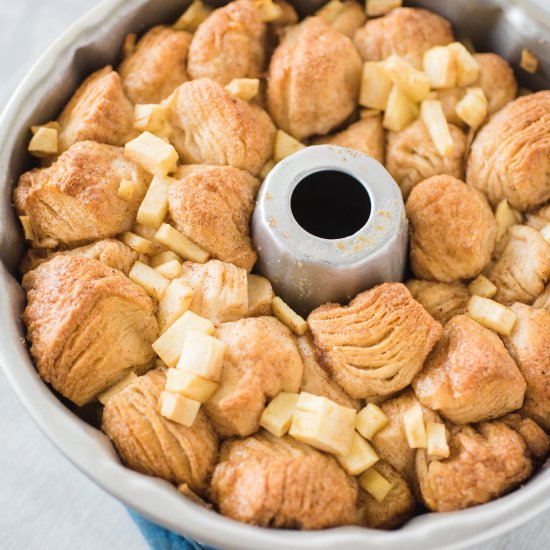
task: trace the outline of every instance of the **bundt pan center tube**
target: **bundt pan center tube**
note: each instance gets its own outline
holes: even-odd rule
[[[154,25],[175,20],[190,2],[180,0],[105,0],[77,22],[43,54],[16,91],[0,118],[0,299],[0,363],[5,374],[27,411],[61,452],[95,482],[130,507],[163,526],[221,549],[314,549],[326,550],[366,548],[428,550],[438,548],[457,548],[483,541],[516,527],[549,507],[550,472],[543,468],[521,489],[487,504],[458,512],[420,515],[398,530],[389,532],[353,527],[346,527],[309,532],[257,528],[234,521],[203,508],[184,498],[167,482],[142,475],[122,466],[106,436],[67,408],[40,379],[30,358],[20,320],[25,301],[17,276],[16,267],[23,250],[23,240],[11,200],[13,188],[20,174],[34,166],[26,150],[31,123],[54,119],[82,80],[94,71],[116,61],[125,35],[130,32],[141,32]],[[518,69],[521,49],[528,48],[540,59],[540,68],[536,76],[517,71],[522,85],[534,90],[550,87],[550,9],[546,0],[456,0],[452,2],[424,0],[405,3],[435,11],[450,19],[459,38],[470,37],[479,51],[493,51],[504,57]],[[302,15],[314,12],[324,1],[294,1]],[[303,233],[315,230],[300,214],[298,197],[294,219]],[[353,235],[330,239],[322,235],[317,237],[329,241],[353,239]],[[353,179],[360,179],[355,172],[342,171]],[[370,217],[378,207],[372,206]],[[327,168],[334,170],[332,162]]]
[[[402,197],[398,186],[381,164],[368,156],[346,148],[330,145],[320,145],[306,148],[286,158],[271,171],[262,186],[252,220],[252,235],[254,247],[258,252],[257,270],[271,281],[276,291],[285,301],[302,314],[306,314],[317,306],[329,302],[346,302],[362,291],[387,281],[402,281],[406,267],[407,225]]]

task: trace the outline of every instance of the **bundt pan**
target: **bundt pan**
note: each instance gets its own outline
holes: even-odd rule
[[[0,363],[10,383],[31,416],[60,450],[88,476],[118,499],[150,519],[177,532],[222,549],[334,549],[345,548],[414,549],[455,548],[476,543],[510,530],[550,507],[550,471],[544,468],[524,486],[510,494],[487,504],[459,512],[420,515],[396,531],[385,532],[356,527],[345,527],[313,532],[261,529],[236,522],[201,507],[184,498],[169,483],[136,473],[122,466],[107,438],[94,426],[94,415],[81,410],[78,415],[57,398],[40,379],[29,356],[20,319],[24,304],[24,294],[17,280],[16,266],[23,250],[23,243],[11,202],[12,190],[20,174],[31,166],[31,159],[26,152],[29,125],[54,117],[86,75],[109,63],[114,63],[126,32],[139,32],[153,25],[174,20],[190,2],[183,0],[105,0],[78,21],[44,53],[18,88],[0,118]],[[522,48],[527,47],[538,56],[542,66],[536,76],[517,70],[521,84],[534,90],[550,87],[550,7],[547,0],[427,0],[404,3],[437,11],[451,20],[458,36],[470,38],[480,51],[495,51],[517,67]],[[303,16],[323,4],[325,0],[295,0],[295,4]]]

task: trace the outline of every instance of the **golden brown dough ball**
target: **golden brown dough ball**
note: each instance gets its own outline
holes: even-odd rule
[[[406,285],[414,299],[418,301],[428,312],[435,319],[444,325],[454,316],[463,314],[466,310],[467,305],[470,298],[470,293],[465,284],[459,282],[449,283],[440,283],[432,281],[428,281],[412,279],[407,281]]]
[[[125,95],[119,74],[114,71],[111,66],[107,66],[88,77],[80,86],[63,110],[58,119],[61,129],[59,133],[59,148],[60,152],[67,150],[74,142],[89,140],[112,145],[121,146],[134,137],[133,123],[134,111],[133,106]]]
[[[30,170],[22,175],[14,192],[14,201],[18,214],[30,216],[34,236],[33,246],[51,248],[63,244],[79,244],[113,236],[130,229],[151,176],[126,157],[122,149],[90,141],[77,142],[57,159],[50,167]],[[136,190],[131,200],[125,200],[117,195],[121,179],[130,180],[136,184]]]
[[[268,110],[277,125],[300,141],[315,134],[326,134],[344,122],[354,111],[357,106],[362,65],[360,56],[349,38],[334,30],[319,17],[310,17],[288,30],[271,59],[268,74],[267,98]]]
[[[537,93],[518,98],[497,113],[480,131],[472,144],[467,171],[467,183],[484,193],[494,207],[503,199],[507,199],[512,207],[521,210],[528,210],[544,204],[550,197],[550,139],[548,129],[550,125],[550,91],[542,91]]]
[[[119,71],[126,94],[133,103],[140,104],[155,104],[166,98],[180,85],[189,79],[186,67],[189,46],[192,38],[191,34],[164,26],[156,26],[146,32],[137,44],[135,51],[120,64]]]
[[[304,392],[325,397],[345,407],[359,409],[360,407],[360,402],[351,398],[328,374],[319,363],[317,355],[311,335],[309,333],[296,339],[296,343],[303,363],[303,373],[300,388],[300,392]]]
[[[267,26],[262,20],[254,2],[247,0],[237,0],[215,10],[199,27],[193,36],[189,49],[188,70],[192,79],[209,78],[225,86],[234,78],[261,78],[265,69],[266,57],[266,34]]]
[[[399,185],[405,200],[416,185],[422,181],[433,176],[444,174],[460,179],[464,178],[464,165],[467,146],[467,137],[461,129],[449,123],[449,128],[454,145],[452,153],[444,156],[439,153],[425,125],[421,120],[417,120],[398,133],[391,131],[387,133],[386,168]]]
[[[166,375],[161,369],[155,369],[140,377],[108,400],[103,411],[102,429],[111,440],[124,463],[138,472],[161,478],[178,485],[185,483],[192,491],[202,495],[206,494],[209,480],[216,462],[218,450],[218,439],[205,413],[200,410],[192,426],[187,427],[167,419],[160,415],[157,409],[160,396],[165,387]]]
[[[235,321],[245,317],[248,310],[248,286],[247,271],[231,263],[217,260],[211,260],[203,264],[184,262],[182,266],[182,271],[178,278],[183,280],[187,285],[193,289],[193,298],[189,310],[216,323]]]
[[[428,354],[441,334],[442,328],[412,296],[402,283],[386,283],[359,294],[346,306],[327,304],[317,308],[307,318],[321,362],[334,379],[351,397],[359,399],[370,397],[390,395],[406,387],[421,368]]]
[[[355,33],[354,41],[364,61],[381,61],[393,54],[398,55],[416,68],[422,70],[424,53],[429,49],[435,46],[448,44],[454,41],[454,36],[449,22],[436,14],[423,9],[413,8],[396,8],[383,17],[368,20],[366,24]]]
[[[517,82],[511,66],[505,59],[493,53],[473,54],[479,66],[479,75],[477,80],[469,86],[474,87],[481,87],[488,101],[488,116],[492,115],[500,110],[507,104],[515,99],[517,94]],[[456,113],[456,106],[465,94],[465,88],[451,88],[438,91],[438,96],[442,103],[444,112],[448,122],[462,128],[467,126]]]
[[[460,315],[451,319],[444,328],[443,335],[428,357],[421,372],[416,376],[412,383],[416,395],[422,403],[454,423],[461,424],[493,419],[520,408],[523,402],[526,388],[525,380],[498,335],[494,332],[485,328],[466,315]]]
[[[199,79],[185,83],[176,90],[169,103],[173,113],[172,122],[175,130],[170,139],[179,153],[181,162],[187,164],[206,164],[222,166],[227,165],[248,171],[255,175],[259,174],[268,159],[272,156],[276,129],[267,113],[258,107],[233,96],[219,84],[209,79]]]
[[[311,145],[329,144],[344,147],[355,150],[368,155],[382,163],[384,162],[385,144],[385,132],[382,126],[382,120],[381,116],[373,116],[358,121],[349,125],[346,129],[331,135],[316,138],[311,141]]]
[[[214,472],[211,487],[211,493],[222,514],[239,521],[259,526],[310,530],[350,524],[354,522],[357,487],[355,480],[347,476],[334,459],[288,437],[278,438],[266,432],[260,432],[252,437],[242,440],[232,440],[222,444],[220,460]]]
[[[484,196],[458,179],[445,175],[431,177],[418,184],[411,193],[406,204],[406,211],[410,226],[410,261],[413,272],[417,278],[447,282],[472,278],[479,274],[489,261],[495,245],[497,226],[492,210]]]
[[[527,447],[522,437],[502,422],[492,421],[472,426],[468,425],[454,429],[449,444],[451,455],[447,459],[431,460],[423,448],[418,451],[416,459],[416,468],[422,497],[425,504],[431,511],[445,512],[463,509],[492,500],[514,489],[530,476],[533,468]]]
[[[412,389],[408,388],[397,396],[384,402],[379,405],[387,417],[389,422],[382,430],[378,431],[372,440],[372,444],[380,458],[396,470],[412,488],[416,483],[415,460],[416,449],[411,448],[407,440],[402,416],[413,406],[421,405],[424,421],[441,422],[438,415],[420,403]]]
[[[354,0],[347,0],[343,1],[344,7],[331,23],[331,27],[335,30],[347,36],[351,39],[353,38],[356,31],[365,24],[366,19],[367,19],[364,6]]]
[[[544,309],[539,309],[515,302],[510,309],[516,314],[517,320],[512,331],[511,335],[503,337],[505,345],[516,362],[527,383],[527,389],[523,406],[522,413],[530,417],[542,426],[545,430],[550,432],[550,312]]]
[[[32,354],[41,377],[64,396],[80,406],[87,404],[108,388],[116,383],[131,370],[141,373],[149,368],[155,356],[151,344],[159,336],[153,302],[142,288],[132,282],[121,272],[111,268],[99,261],[80,256],[58,256],[23,276],[23,287],[27,293],[28,303],[22,318],[27,328]]]
[[[399,473],[387,463],[379,460],[373,468],[393,485],[384,500],[380,502],[363,489],[359,489],[357,505],[357,524],[368,528],[387,529],[394,529],[409,519],[415,511],[416,503],[413,493],[407,483]]]
[[[497,287],[497,292],[494,299],[507,305],[517,302],[531,304],[543,291],[546,284],[550,279],[550,244],[544,239],[539,231],[524,225],[514,225],[509,229],[504,237],[499,241],[497,259],[487,267],[486,275]]]
[[[139,254],[120,241],[115,239],[104,239],[91,244],[69,250],[55,251],[48,249],[28,249],[25,254],[20,266],[21,273],[25,273],[37,268],[41,264],[50,260],[55,257],[60,255],[69,256],[83,256],[100,261],[108,266],[123,272],[127,275],[135,262],[140,258]]]
[[[518,86],[514,73],[510,65],[505,59],[494,53],[473,54],[480,68],[479,76],[476,82],[471,86],[478,86],[483,90],[488,101],[488,112],[490,115],[497,112],[516,98]]]
[[[217,337],[227,344],[228,348],[226,352],[219,388],[204,406],[218,433],[223,437],[238,436],[243,437],[252,434],[258,430],[260,417],[266,405],[266,401],[273,398],[282,391],[298,393],[302,376],[302,362],[291,333],[283,324],[273,317],[254,317],[220,325],[217,329]]]
[[[169,213],[177,228],[210,253],[213,258],[233,263],[249,272],[257,259],[249,235],[249,222],[253,211],[255,195],[261,182],[247,172],[232,167],[202,166],[186,166],[181,169],[178,175],[180,179],[169,187]]]

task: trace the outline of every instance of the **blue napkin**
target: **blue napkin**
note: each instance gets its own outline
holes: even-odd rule
[[[197,543],[191,539],[185,538],[161,527],[147,520],[132,510],[128,509],[129,514],[137,525],[144,537],[146,541],[152,550],[215,550],[217,549]]]

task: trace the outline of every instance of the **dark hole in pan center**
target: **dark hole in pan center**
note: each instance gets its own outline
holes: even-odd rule
[[[314,236],[326,239],[337,239],[351,236],[361,229],[367,222],[371,213],[371,203],[369,195],[364,186],[351,175],[335,170],[324,170],[310,174],[300,181],[292,193],[291,202],[292,214],[299,225],[306,231]]]

